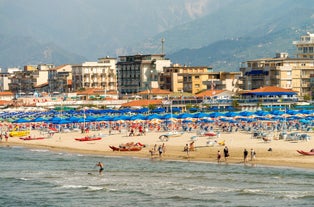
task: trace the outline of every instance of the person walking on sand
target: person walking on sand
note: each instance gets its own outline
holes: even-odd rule
[[[188,144],[186,144],[183,151],[186,152],[187,156],[188,158],[189,156],[189,148]]]
[[[227,146],[225,146],[224,151],[224,156],[226,162],[227,160],[227,159],[229,156],[229,151]]]
[[[164,144],[163,142],[162,147],[163,154],[165,154],[166,150],[165,142]]]
[[[99,167],[99,175],[101,175],[103,170],[104,170],[104,166],[103,163],[99,162],[95,165]]]
[[[245,148],[243,152],[244,159],[244,163],[248,162],[247,161],[248,152],[246,148]]]
[[[220,163],[221,159],[221,155],[220,150],[218,150],[217,155],[217,162]]]
[[[252,147],[251,149],[251,154],[250,152],[251,156],[251,161],[255,160],[256,156],[256,153],[254,149]]]
[[[160,159],[161,158],[163,153],[163,149],[162,145],[159,145],[158,149],[159,155]]]

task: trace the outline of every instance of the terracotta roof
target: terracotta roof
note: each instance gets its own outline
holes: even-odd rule
[[[261,87],[261,88],[248,91],[249,92],[296,92],[290,89],[281,88],[276,86],[264,86],[266,87]]]
[[[169,95],[171,92],[167,90],[163,90],[158,88],[152,88],[151,90],[147,90],[136,93],[139,95],[145,95],[149,94],[160,95]]]
[[[100,88],[87,88],[83,91],[79,91],[78,90],[77,95],[91,95],[104,94],[104,90]]]
[[[162,100],[136,100],[132,101],[125,103],[120,106],[124,107],[128,107],[141,106],[156,105],[162,105]]]
[[[77,95],[104,95],[106,92],[106,94],[117,95],[118,92],[116,91],[106,91],[105,93],[105,90],[101,88],[87,88],[83,91],[79,91],[78,90]]]
[[[223,90],[205,90],[207,91],[199,92],[201,93],[194,95],[197,97],[210,97],[215,96],[225,91]]]
[[[2,91],[4,92],[0,92],[0,96],[13,96],[14,94],[10,91]]]

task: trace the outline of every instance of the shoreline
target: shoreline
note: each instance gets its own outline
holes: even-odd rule
[[[314,147],[314,140],[307,141],[292,142],[280,140],[276,140],[266,143],[258,139],[252,139],[249,134],[239,132],[231,134],[227,133],[223,133],[219,138],[213,138],[209,139],[205,137],[198,137],[196,144],[196,150],[189,152],[189,158],[183,150],[185,144],[191,142],[190,138],[195,134],[187,133],[180,137],[173,137],[167,142],[162,142],[157,138],[164,132],[150,132],[146,135],[142,136],[129,137],[124,134],[116,134],[104,137],[101,141],[81,142],[75,141],[73,137],[81,137],[86,135],[76,132],[56,134],[51,138],[40,140],[35,140],[25,141],[15,137],[10,137],[7,143],[4,141],[0,142],[0,147],[13,146],[19,146],[27,148],[40,149],[46,149],[52,151],[83,154],[104,156],[127,157],[143,158],[152,159],[149,151],[155,144],[159,145],[165,143],[166,147],[166,151],[161,160],[170,161],[180,161],[218,163],[216,158],[218,150],[223,151],[224,146],[206,146],[207,140],[225,141],[229,149],[230,155],[226,163],[222,155],[222,164],[235,164],[251,166],[259,166],[290,167],[306,169],[314,169],[314,156],[306,156],[300,155],[295,151],[298,149],[306,150]],[[118,145],[122,143],[130,142],[131,141],[143,143],[148,146],[139,151],[133,152],[128,152],[114,151],[110,150],[109,145]],[[257,152],[256,159],[250,162],[250,154],[247,163],[243,163],[243,150],[245,147],[249,152],[252,147]],[[160,160],[158,154],[153,160]],[[96,133],[92,131],[89,135]],[[267,150],[272,147],[272,151]],[[39,134],[39,132],[34,134]]]

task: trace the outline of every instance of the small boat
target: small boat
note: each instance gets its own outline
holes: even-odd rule
[[[136,146],[126,147],[122,147],[108,146],[114,151],[138,151],[142,150],[143,147],[141,146]]]
[[[20,139],[25,141],[32,140],[42,140],[46,138],[44,137],[32,137],[28,136],[30,137],[20,137]]]
[[[201,130],[203,131],[197,131],[197,135],[199,136],[203,136],[212,137],[217,136],[218,138],[218,133],[217,133],[213,131],[207,131],[209,132],[205,131]]]
[[[215,132],[211,131],[212,132],[208,132],[204,133],[204,136],[217,136],[217,134]]]
[[[270,142],[271,140],[271,138],[269,137],[264,137],[262,138],[264,142]]]
[[[26,136],[30,134],[30,131],[28,130],[26,131],[13,131],[9,132],[9,136],[12,137],[17,137]]]
[[[297,151],[297,152],[303,155],[310,155],[314,156],[314,149],[311,149],[311,150],[307,152],[308,151],[298,150]]]
[[[179,137],[183,135],[184,133],[185,132],[172,131],[166,134],[160,135],[159,138],[161,141],[168,141],[170,137]]]
[[[75,138],[76,141],[95,141],[103,139],[100,137],[91,137],[85,136],[87,137],[79,138]]]

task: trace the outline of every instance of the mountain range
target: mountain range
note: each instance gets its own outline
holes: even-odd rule
[[[288,52],[291,57],[295,54],[295,48],[292,42],[308,32],[314,31],[313,21],[314,13],[312,9],[314,5],[314,1],[308,0],[279,0],[275,1],[261,0],[228,0],[224,1],[214,0],[106,0],[56,0],[52,1],[46,0],[0,0],[0,67],[4,68],[43,63],[62,64],[76,64],[86,61],[95,61],[101,57],[108,56],[131,55],[139,53],[161,53],[161,39],[165,38],[164,51],[167,57],[174,63],[199,66],[212,66],[215,71],[238,71],[241,63],[247,60],[265,57],[273,57],[278,52]]]

